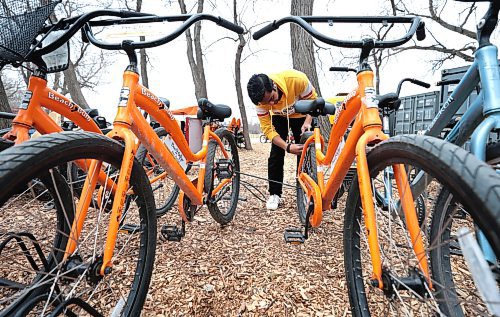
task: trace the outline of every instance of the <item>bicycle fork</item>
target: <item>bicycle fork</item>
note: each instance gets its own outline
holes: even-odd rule
[[[379,127],[368,128],[358,141],[356,148],[356,153],[358,180],[360,192],[363,215],[365,222],[367,237],[373,270],[372,275],[372,285],[384,290],[384,283],[382,277],[382,262],[378,239],[376,218],[371,179],[369,171],[366,153],[366,149],[369,143],[384,141],[388,139],[387,135],[383,134]],[[411,238],[413,250],[417,258],[421,270],[430,288],[432,288],[432,284],[429,273],[429,269],[423,241],[418,221],[413,198],[404,165],[402,164],[393,164],[394,176],[399,194],[402,199],[401,204],[405,216],[406,226]]]
[[[112,259],[115,247],[116,241],[126,197],[129,187],[130,174],[133,166],[136,147],[135,142],[136,137],[128,127],[115,124],[115,128],[107,135],[112,138],[124,140],[125,144],[125,151],[122,162],[116,190],[105,188],[114,194],[114,197],[111,211],[101,267],[99,269],[100,276],[110,273],[112,265]],[[92,195],[96,188],[98,179],[99,178],[94,176],[100,174],[103,162],[96,160],[92,160],[88,172],[76,210],[75,219],[73,223],[65,253],[64,260],[66,260],[74,253],[77,248],[78,241],[92,200]],[[101,207],[104,208],[106,197],[102,196]]]

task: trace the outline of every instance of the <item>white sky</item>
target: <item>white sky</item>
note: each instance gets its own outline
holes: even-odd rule
[[[155,94],[170,99],[172,109],[196,104],[194,87],[186,54],[185,36],[182,35],[171,43],[148,50],[152,65],[149,69],[150,88]],[[239,117],[234,81],[234,61],[237,42],[227,39],[213,43],[225,35],[235,38],[233,34],[206,20],[202,26],[203,46],[206,50],[204,62],[208,93],[208,99],[215,103],[227,104],[233,108],[233,115]],[[289,23],[258,41],[250,40],[243,54],[245,61],[242,65],[242,85],[245,104],[250,121],[257,122],[253,104],[246,94],[246,84],[251,74],[276,72],[292,67],[289,37]],[[430,60],[434,57],[434,53],[422,51],[409,51],[391,59],[382,70],[381,93],[386,93],[394,91],[399,80],[405,77],[411,77],[434,83],[440,79],[440,72],[432,73]],[[124,54],[113,56],[114,63],[102,73],[102,82],[94,91],[85,91],[85,95],[90,105],[97,108],[109,120],[114,119],[121,85],[121,75],[128,62]],[[320,51],[322,66],[317,66],[321,90],[324,97],[334,96],[337,92],[348,92],[355,84],[355,78],[351,75],[340,76],[328,72],[328,67],[346,65],[339,50],[318,42],[325,49]],[[315,0],[313,15],[380,15],[384,13],[383,6],[389,3],[385,0]],[[290,1],[276,0],[259,0],[254,6],[249,0],[244,9],[238,8],[247,27],[253,26],[289,15],[290,9]],[[143,12],[153,12],[159,15],[171,15],[180,13],[177,1],[167,6],[166,1],[144,0]],[[232,21],[232,2],[218,0],[214,9],[209,3],[205,3],[205,12],[221,16]],[[333,29],[335,36],[342,38],[360,39],[362,35],[369,35],[368,31],[355,25],[348,29],[334,24]],[[446,16],[452,23],[460,18],[458,14],[468,3],[455,3],[455,12],[449,11]],[[428,90],[408,84],[403,89],[402,95],[438,90],[436,86]],[[442,69],[466,65],[462,60],[457,59],[446,63]],[[427,1],[417,0],[412,2],[420,12],[424,12]],[[474,24],[486,11],[486,4],[480,4],[477,18],[471,18]],[[174,23],[156,25],[155,29],[168,31]],[[345,55],[357,56],[359,50],[349,49],[343,51]],[[447,40],[456,41],[455,37],[436,32]],[[245,2],[238,0],[240,7]],[[469,29],[475,29],[473,25],[468,25]],[[398,38],[401,32],[393,35]],[[256,26],[253,31],[261,27]]]

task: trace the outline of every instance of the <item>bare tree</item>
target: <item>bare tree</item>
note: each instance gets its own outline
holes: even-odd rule
[[[90,107],[82,91],[83,88],[93,89],[99,84],[100,75],[107,64],[104,53],[101,50],[97,55],[88,53],[89,43],[83,43],[78,37],[74,37],[71,41],[71,46],[73,54],[69,63],[69,67],[61,74],[54,75],[54,88],[63,94],[69,94],[73,101],[83,108],[89,109]],[[73,0],[63,1],[58,13],[64,17],[74,16],[87,9],[87,4]],[[23,74],[23,77],[28,78],[27,74]],[[50,18],[54,19],[54,15]]]
[[[203,54],[201,46],[201,22],[196,22],[194,28],[194,38],[191,34],[190,29],[186,30],[185,33],[187,44],[187,55],[192,75],[195,88],[195,95],[197,99],[202,98],[207,98],[208,96],[203,60]],[[182,15],[187,13],[186,5],[184,0],[178,0],[178,1]],[[197,0],[197,13],[203,12],[204,0]]]
[[[372,49],[372,55],[375,77],[375,84],[376,94],[380,94],[380,71],[384,63],[386,63],[393,54],[387,49]],[[372,25],[371,29],[375,36],[374,36],[376,40],[382,40],[386,39],[390,31],[394,27],[394,23],[389,25],[383,25],[377,28]],[[391,8],[390,10],[392,15],[396,15],[396,7],[394,1],[396,0],[390,0]]]
[[[443,16],[445,12],[456,11],[450,5],[449,1],[444,1],[440,2],[433,0],[428,0],[427,13],[418,12],[411,8],[411,0],[401,0],[396,3],[395,8],[400,15],[416,15],[430,20],[439,28],[439,32],[434,32],[430,30],[430,26],[428,24],[427,33],[433,39],[434,43],[426,46],[417,44],[394,49],[397,51],[403,51],[416,49],[421,50],[432,51],[440,53],[440,57],[434,59],[433,69],[439,69],[446,60],[450,60],[456,57],[468,62],[472,62],[474,53],[476,48],[475,46],[476,32],[468,29],[465,26],[476,13],[477,6],[475,2],[467,5],[467,7],[459,13],[461,22],[448,22]],[[455,40],[450,43],[445,40],[450,37],[450,32],[452,33]],[[448,32],[441,32],[444,30]]]
[[[304,72],[308,77],[312,84],[320,96],[321,94],[317,73],[313,46],[314,44],[312,37],[308,34],[300,27],[294,24],[290,24],[291,48],[293,64],[294,69]],[[312,15],[314,0],[307,1],[299,0],[291,0],[291,15]]]
[[[252,151],[252,147],[249,135],[249,128],[243,96],[241,81],[241,72],[242,54],[243,50],[247,43],[245,36],[248,36],[250,34],[248,30],[243,34],[238,34],[238,44],[236,52],[235,61],[235,84],[239,109],[240,111],[242,124],[244,128],[243,133],[245,140],[245,148]],[[233,0],[233,22],[236,24],[241,24],[241,21],[239,19],[237,9],[237,0]]]
[[[5,112],[12,112],[11,109],[7,95],[1,76],[0,77],[0,111]],[[0,119],[0,129],[6,128],[10,126],[11,126],[11,120],[4,119]]]
[[[140,49],[139,52],[140,69],[140,73],[142,81],[142,85],[146,87],[147,88],[149,88],[149,83],[147,67],[148,62],[149,58],[146,52],[146,49]],[[133,7],[129,2],[128,0],[124,0],[125,5],[127,9],[132,11],[141,12],[142,8],[142,5],[143,1],[141,0],[136,0],[136,4],[135,9],[131,8]],[[140,36],[140,41],[145,41],[145,37],[144,36]]]
[[[313,40],[310,35],[306,33],[303,29],[291,23],[290,29],[291,45],[291,50],[294,70],[295,69],[299,70],[305,73],[320,96],[321,94],[317,72],[313,46],[314,44]],[[291,15],[312,15],[314,0],[307,1],[297,0],[291,0]],[[327,116],[320,116],[318,119],[318,123],[321,129],[321,132],[326,141],[328,141],[331,125]]]

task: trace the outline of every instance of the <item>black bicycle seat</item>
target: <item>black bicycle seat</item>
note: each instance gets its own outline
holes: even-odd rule
[[[297,113],[308,114],[314,117],[321,116],[319,115],[335,114],[335,105],[327,102],[321,97],[315,100],[300,100],[296,102],[294,106]]]
[[[92,118],[97,117],[95,116],[99,116],[99,114],[98,109],[84,109],[85,112]]]
[[[378,100],[378,107],[381,109],[385,109],[390,111],[394,111],[398,109],[401,103],[401,100],[396,93],[387,93],[389,94],[380,95],[375,98]]]
[[[197,119],[205,119],[210,118],[222,121],[226,118],[231,117],[232,111],[230,107],[226,105],[220,104],[213,104],[205,98],[200,98],[198,102],[199,109],[197,115]]]
[[[170,107],[170,101],[167,99],[162,97],[158,97],[161,102],[163,102],[163,103],[167,109],[168,108]]]

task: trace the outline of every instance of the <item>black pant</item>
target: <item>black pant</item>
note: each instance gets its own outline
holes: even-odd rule
[[[281,197],[282,193],[282,186],[284,170],[284,164],[285,150],[272,143],[269,159],[268,157],[268,179],[272,181],[269,182],[269,195],[277,195]],[[274,115],[272,118],[272,123],[276,131],[283,140],[287,141],[288,131],[288,123],[286,117]],[[305,117],[301,118],[289,118],[290,129],[291,129],[296,144],[300,143],[301,128],[305,120]],[[299,161],[301,156],[297,156],[297,164]]]

